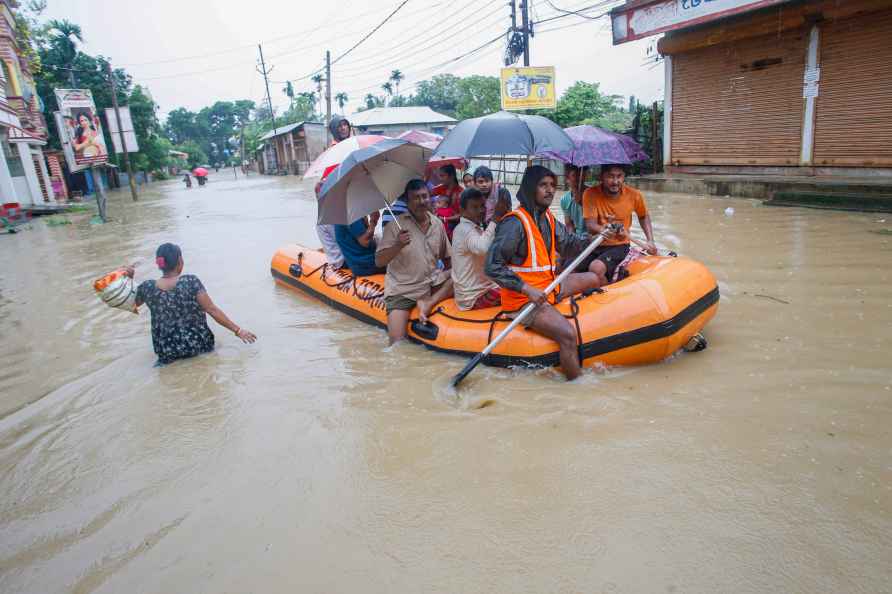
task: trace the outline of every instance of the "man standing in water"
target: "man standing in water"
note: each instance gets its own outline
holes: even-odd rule
[[[387,315],[388,336],[391,344],[405,338],[411,311],[417,304],[419,311],[419,318],[425,322],[433,306],[454,294],[448,265],[451,254],[451,247],[444,227],[429,210],[430,196],[426,184],[419,178],[407,183],[405,193],[408,211],[396,217],[395,222],[384,227],[383,236],[379,244],[375,258],[375,266],[387,268],[385,279],[385,304]]]
[[[636,189],[625,185],[625,168],[621,165],[602,165],[600,176],[600,184],[587,189],[583,196],[583,214],[587,232],[594,234],[600,233],[609,223],[617,222],[623,225],[623,231],[615,237],[606,239],[593,253],[586,263],[588,270],[598,276],[600,286],[607,284],[614,275],[616,268],[628,255],[630,248],[629,233],[631,229],[633,210],[637,215],[638,221],[644,232],[648,243],[647,253],[657,254],[657,249],[654,243],[652,224],[643,195]]]
[[[493,242],[487,255],[485,271],[501,288],[501,300],[503,311],[516,313],[530,301],[538,305],[522,322],[525,326],[557,342],[560,349],[560,363],[568,381],[580,376],[581,367],[577,349],[577,337],[575,327],[553,305],[561,299],[599,286],[598,277],[590,272],[569,274],[557,294],[545,294],[544,289],[554,280],[558,256],[568,258],[582,251],[593,239],[586,234],[571,234],[563,224],[556,220],[549,210],[556,191],[557,176],[542,165],[526,168],[517,197],[521,207],[507,214],[498,224]]]

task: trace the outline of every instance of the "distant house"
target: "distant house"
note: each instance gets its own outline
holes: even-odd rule
[[[299,122],[283,126],[279,126],[263,135],[259,140],[264,144],[261,153],[262,172],[269,174],[302,174],[313,160],[317,158],[326,148],[326,128],[323,124],[314,122]]]
[[[414,129],[445,135],[447,131],[457,123],[456,119],[434,111],[425,105],[418,107],[403,107],[377,108],[355,113],[348,117],[355,130],[359,133],[368,134],[376,134],[388,136],[396,136],[406,131]]]

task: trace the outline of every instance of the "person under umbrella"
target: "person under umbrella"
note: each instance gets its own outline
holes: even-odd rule
[[[546,295],[543,291],[555,278],[558,258],[569,259],[571,255],[580,253],[593,239],[587,234],[573,234],[550,213],[549,208],[556,192],[557,176],[547,168],[538,165],[529,167],[525,170],[517,197],[521,207],[504,216],[498,224],[486,259],[485,273],[501,287],[501,300],[503,311],[517,313],[529,302],[537,303],[537,308],[523,320],[523,325],[557,342],[560,349],[560,364],[568,380],[576,379],[581,372],[575,327],[553,305],[560,299],[596,288],[600,285],[597,275],[590,272],[569,274],[557,294]],[[608,235],[612,232],[607,229],[603,234]]]
[[[597,274],[600,286],[605,285],[613,278],[617,268],[630,253],[630,233],[632,222],[632,212],[636,214],[640,225],[647,239],[645,251],[651,254],[657,254],[652,223],[643,194],[635,188],[625,185],[625,166],[618,164],[610,164],[601,166],[600,184],[587,189],[583,196],[583,213],[586,229],[589,233],[597,234],[608,224],[616,222],[623,224],[623,232],[604,241],[579,268]]]
[[[411,311],[417,306],[419,310],[419,319],[425,323],[432,307],[453,294],[453,284],[449,267],[451,246],[444,227],[430,211],[430,196],[426,184],[420,178],[408,181],[405,189],[408,211],[396,217],[395,224],[386,226],[375,257],[375,265],[386,268],[385,285],[385,306],[387,314],[387,328],[390,345],[406,337]]]
[[[353,135],[353,131],[352,126],[348,119],[339,115],[334,115],[329,123],[329,130],[332,136],[331,147]]]

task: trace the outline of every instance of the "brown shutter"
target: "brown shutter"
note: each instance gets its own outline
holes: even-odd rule
[[[804,102],[802,92],[808,35],[800,29],[695,50],[673,56],[671,155],[673,164],[722,165],[799,165]]]
[[[815,144],[813,161],[815,165],[846,166],[892,166],[892,11],[885,11],[854,18],[827,23],[821,26],[821,78],[816,108]]]

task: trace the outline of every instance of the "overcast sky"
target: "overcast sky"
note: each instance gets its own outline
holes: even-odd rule
[[[180,105],[195,110],[219,100],[252,99],[258,102],[266,96],[262,78],[257,72],[257,42],[262,42],[268,68],[272,67],[270,90],[275,107],[286,107],[288,100],[282,91],[285,80],[293,80],[296,92],[313,90],[308,76],[323,64],[325,49],[331,50],[333,60],[348,50],[401,4],[403,0],[354,1],[338,0],[204,0],[51,0],[43,18],[67,19],[82,26],[86,53],[107,55],[115,66],[125,67],[137,83],[147,86],[160,107],[162,116]],[[413,84],[439,73],[498,75],[504,49],[502,40],[459,60],[454,60],[505,32],[511,23],[507,0],[411,0],[366,41],[333,66],[333,94],[344,90],[351,100],[344,111],[351,114],[369,92],[379,94],[392,69],[400,69],[406,77],[401,86],[401,94],[412,93]],[[651,101],[663,97],[663,64],[646,64],[653,39],[616,46],[611,45],[609,20],[568,16],[539,24],[531,48],[532,66],[555,66],[559,92],[577,80],[600,83],[603,91]],[[555,7],[569,11],[608,3],[596,0],[550,0]],[[534,21],[561,15],[544,0],[531,0]],[[586,13],[595,17],[604,11],[601,7]]]

